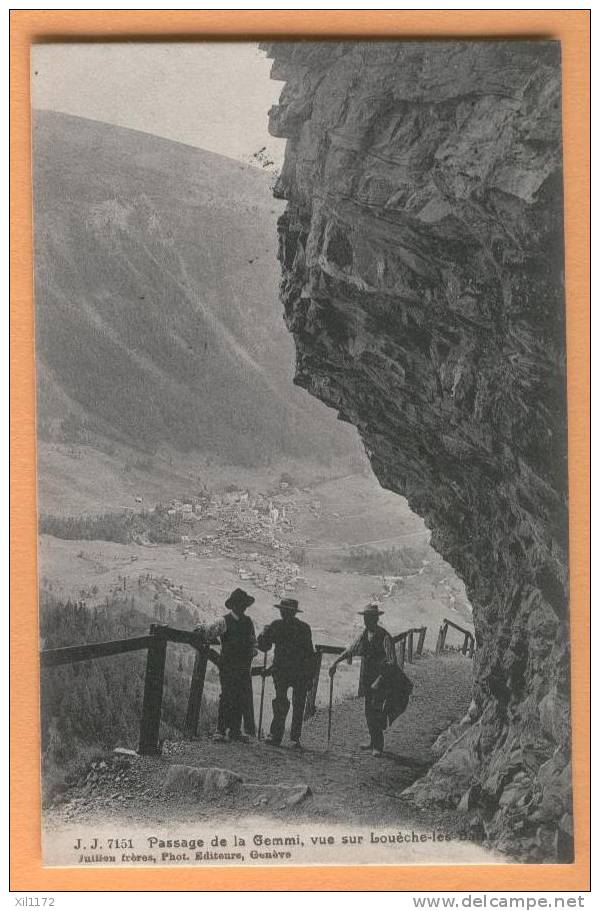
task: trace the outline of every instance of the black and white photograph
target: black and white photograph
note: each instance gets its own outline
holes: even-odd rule
[[[463,864],[567,864],[573,862],[563,195],[560,42],[551,40],[358,40],[46,42],[31,47],[34,232],[42,845],[45,866],[96,867]]]

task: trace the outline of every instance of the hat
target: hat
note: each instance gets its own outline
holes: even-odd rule
[[[277,604],[273,606],[280,609],[285,609],[294,611],[295,613],[302,612],[298,605],[298,601],[296,599],[288,598],[284,598]]]
[[[234,607],[241,608],[246,608],[253,604],[255,600],[255,598],[251,596],[246,592],[240,588],[236,588],[230,595],[225,602],[225,606],[229,609],[233,609]]]
[[[384,611],[380,610],[379,604],[372,602],[365,607],[364,610],[357,612],[364,616],[378,616],[384,614]]]

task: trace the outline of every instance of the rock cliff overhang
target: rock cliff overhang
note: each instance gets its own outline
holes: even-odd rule
[[[413,787],[411,797],[418,802],[459,806],[473,833],[531,861],[569,860],[571,848],[567,534],[567,497],[560,47],[557,42],[390,42],[277,42],[267,45],[275,79],[285,81],[279,104],[270,111],[271,134],[287,139],[285,162],[274,192],[289,202],[279,224],[282,302],[297,351],[296,383],[337,410],[340,419],[356,425],[381,485],[403,495],[431,529],[433,545],[464,579],[473,607],[477,644],[473,706],[468,717],[445,736],[443,755],[426,778]]]

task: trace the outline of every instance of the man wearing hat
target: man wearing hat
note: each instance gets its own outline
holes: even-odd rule
[[[387,725],[387,719],[383,709],[386,692],[386,679],[397,666],[395,647],[391,635],[378,622],[380,616],[384,613],[376,602],[371,602],[364,610],[359,612],[363,617],[365,628],[357,638],[332,664],[329,669],[330,676],[334,676],[338,664],[346,659],[350,664],[353,656],[362,657],[359,684],[359,696],[365,696],[365,714],[370,737],[369,743],[361,744],[361,749],[370,750],[373,756],[378,757],[382,755],[384,744],[384,731]]]
[[[265,653],[273,646],[275,650],[272,666],[272,675],[276,694],[272,703],[273,717],[269,734],[265,742],[279,747],[284,734],[286,720],[290,705],[287,691],[292,688],[292,719],[290,736],[293,748],[300,749],[301,732],[306,698],[315,668],[315,655],[313,650],[311,629],[308,624],[297,619],[297,613],[301,612],[296,599],[284,598],[275,607],[280,610],[281,618],[266,626],[258,638],[258,648]]]
[[[231,594],[225,602],[228,613],[214,623],[195,628],[205,643],[221,643],[221,653],[219,671],[221,690],[218,713],[217,730],[213,738],[216,741],[225,741],[228,732],[230,740],[248,742],[248,737],[241,733],[242,715],[245,707],[252,703],[251,662],[257,653],[255,632],[252,620],[244,614],[246,609],[254,603],[254,598],[238,587]]]

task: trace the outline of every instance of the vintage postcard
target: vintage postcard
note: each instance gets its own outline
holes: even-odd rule
[[[326,865],[569,864],[573,861],[561,57],[559,40],[505,40],[45,43],[31,49],[43,863],[48,867],[109,868]]]

